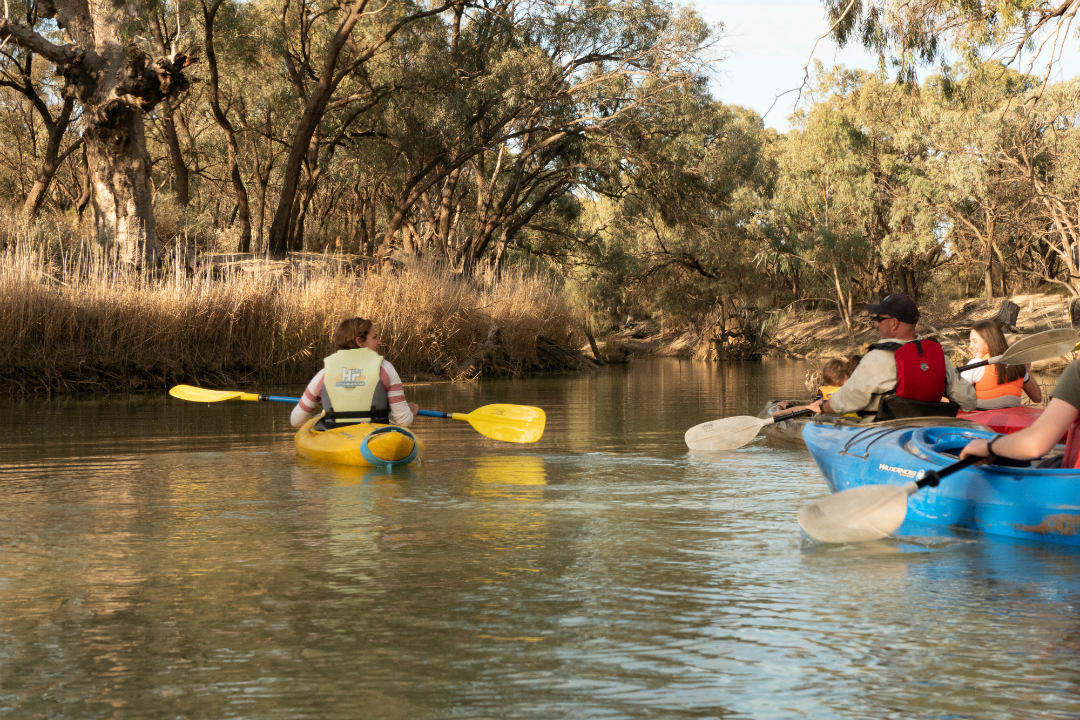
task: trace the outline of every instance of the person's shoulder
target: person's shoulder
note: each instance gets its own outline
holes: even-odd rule
[[[1059,379],[1059,383],[1064,380],[1075,383],[1080,381],[1080,359],[1071,362],[1066,366]]]

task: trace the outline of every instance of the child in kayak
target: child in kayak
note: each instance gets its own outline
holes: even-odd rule
[[[839,389],[849,377],[861,358],[859,355],[853,355],[846,358],[832,358],[824,364],[821,371],[823,384],[819,387],[818,396],[814,398],[828,400],[835,391]]]
[[[822,385],[818,387],[818,392],[810,402],[815,402],[819,400],[828,400],[831,396],[848,378],[861,359],[861,355],[852,355],[846,358],[831,358],[821,368]],[[780,411],[789,412],[808,408],[810,404],[790,405],[788,401],[777,401],[767,409],[768,415],[772,415]]]
[[[290,423],[297,428],[314,415],[320,403],[324,411],[323,423],[327,428],[364,422],[391,423],[402,426],[411,425],[419,406],[406,400],[401,379],[395,368],[377,352],[381,339],[371,320],[355,317],[342,321],[333,335],[333,343],[337,351],[324,359],[324,365],[311,380],[290,415]]]
[[[1037,382],[1030,374],[1030,367],[1026,365],[1008,365],[995,364],[962,371],[961,376],[975,387],[977,398],[977,409],[996,409],[1019,406],[1024,393],[1035,403],[1042,403],[1042,392]],[[970,331],[969,346],[973,360],[986,360],[992,357],[1002,355],[1009,346],[996,321],[986,319],[976,324]]]

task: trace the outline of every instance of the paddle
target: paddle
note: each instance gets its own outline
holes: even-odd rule
[[[493,404],[484,406],[466,414],[424,410],[418,410],[417,415],[467,421],[481,435],[505,442],[530,443],[538,441],[542,436],[546,421],[545,411],[537,407],[507,404]],[[185,385],[176,385],[168,391],[171,396],[184,400],[209,403],[235,399],[250,401],[266,401],[296,403],[300,398],[231,391],[214,390]]]
[[[195,402],[204,402],[208,403],[236,399],[248,401],[264,401],[297,403],[300,398],[294,397],[255,394],[238,391],[225,391],[208,389],[186,385],[177,385],[168,390],[171,396],[184,400]]]
[[[812,415],[813,411],[809,409],[805,409],[784,413],[778,413],[767,419],[750,416],[738,416],[710,421],[692,427],[685,432],[684,437],[687,446],[692,452],[701,453],[718,452],[735,449],[744,445],[753,439],[761,429],[769,425],[796,417]]]
[[[760,429],[770,424],[802,415],[809,414],[813,411],[805,410],[791,413],[777,414],[770,419],[742,416],[715,420],[697,425],[686,431],[684,439],[691,452],[707,453],[734,449],[744,445],[755,437]],[[1019,364],[1060,356],[1079,348],[1077,331],[1070,329],[1053,329],[1031,335],[1016,342],[1000,355],[966,365],[957,370],[962,371],[994,363]]]
[[[938,470],[920,473],[919,479],[901,486],[884,484],[862,486],[835,493],[808,504],[799,510],[797,517],[799,524],[810,537],[821,542],[830,543],[860,542],[884,538],[900,527],[906,515],[908,496],[925,487],[936,487],[941,479],[983,459],[976,456],[969,456]]]
[[[1019,365],[1038,360],[1047,359],[1060,356],[1077,349],[1078,336],[1076,331],[1071,329],[1051,329],[1023,338],[1014,343],[1001,354],[988,359],[967,364],[959,368],[959,372],[995,363]]]
[[[487,437],[506,442],[521,443],[532,443],[538,441],[542,436],[546,422],[545,412],[539,407],[508,404],[490,404],[474,410],[468,414],[456,413],[449,413],[427,410],[418,410],[418,415],[467,421],[476,431]]]

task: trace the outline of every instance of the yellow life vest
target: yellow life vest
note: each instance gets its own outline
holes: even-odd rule
[[[354,348],[335,352],[324,360],[325,371],[323,391],[326,416],[339,424],[373,419],[377,422],[386,422],[385,419],[373,418],[372,411],[380,381],[380,370],[383,357],[369,348]]]
[[[819,386],[818,392],[824,400],[829,400],[834,393],[838,390],[840,386],[827,385]]]

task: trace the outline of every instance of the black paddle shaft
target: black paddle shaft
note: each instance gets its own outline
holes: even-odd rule
[[[815,414],[813,410],[808,408],[804,409],[783,413],[778,413],[772,416],[772,420],[775,422],[780,422],[797,417]]]
[[[947,476],[971,465],[983,459],[975,455],[966,457],[939,470],[931,470],[926,472],[916,483],[917,488],[921,489],[925,487],[936,487],[939,483],[941,479]]]

